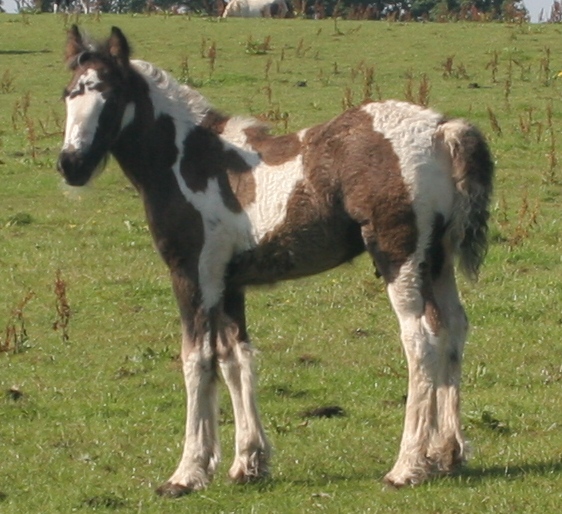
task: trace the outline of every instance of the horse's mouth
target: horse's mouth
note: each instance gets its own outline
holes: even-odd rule
[[[67,185],[75,187],[80,187],[84,186],[88,183],[88,179],[76,179],[70,178],[65,176],[64,179]]]
[[[62,151],[59,156],[57,164],[57,169],[62,175],[65,181],[68,185],[76,187],[85,186],[99,171],[103,170],[106,161],[103,157],[100,159],[95,159],[89,158],[77,152],[72,152]]]

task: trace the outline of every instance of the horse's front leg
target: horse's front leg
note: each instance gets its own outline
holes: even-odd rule
[[[198,490],[204,489],[212,479],[220,458],[220,451],[217,424],[217,322],[218,314],[215,308],[207,311],[201,306],[201,295],[198,289],[187,279],[178,273],[172,273],[172,282],[180,309],[182,329],[182,347],[181,354],[187,397],[187,415],[183,455],[176,470],[167,482],[158,488],[157,492],[162,495],[176,497]]]
[[[229,471],[230,478],[237,483],[243,483],[257,480],[267,476],[269,472],[270,445],[266,437],[261,423],[256,400],[255,379],[253,365],[253,352],[246,329],[245,317],[244,294],[241,290],[226,290],[224,297],[224,310],[225,316],[220,333],[220,367],[231,397],[235,420],[235,454],[234,461]]]

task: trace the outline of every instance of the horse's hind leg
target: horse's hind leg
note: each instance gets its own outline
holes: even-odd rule
[[[251,347],[245,325],[244,302],[244,293],[240,291],[226,291],[224,302],[224,311],[227,318],[220,334],[221,347],[220,367],[231,397],[234,412],[235,424],[235,457],[229,472],[230,477],[234,482],[242,483],[256,480],[267,476],[269,472],[268,467],[270,455],[270,448],[261,423],[257,406],[253,365],[253,351]]]
[[[463,462],[466,456],[466,447],[461,428],[460,417],[460,395],[461,367],[464,348],[468,327],[468,321],[457,290],[452,259],[448,259],[438,277],[432,281],[433,291],[440,315],[443,321],[443,339],[441,347],[437,395],[438,423],[438,431],[434,433],[429,450],[429,456],[436,468],[436,473],[450,473],[456,470]]]
[[[425,309],[422,293],[422,277],[419,271],[419,264],[413,259],[401,267],[399,274],[388,286],[388,292],[391,302],[399,321],[401,332],[401,338],[408,365],[409,379],[404,426],[399,455],[394,467],[385,477],[385,481],[395,486],[411,485],[421,483],[429,476],[431,467],[427,454],[432,434],[437,429],[437,382],[439,359],[439,340],[431,328],[430,312]]]
[[[393,468],[384,479],[396,487],[421,483],[434,473],[449,472],[462,460],[464,449],[463,439],[460,430],[459,401],[460,364],[466,329],[466,318],[458,300],[452,272],[452,264],[443,266],[433,280],[428,262],[418,262],[413,258],[400,268],[398,275],[388,285],[389,296],[400,323],[402,342],[408,363],[409,377],[408,392],[403,434],[398,458]]]

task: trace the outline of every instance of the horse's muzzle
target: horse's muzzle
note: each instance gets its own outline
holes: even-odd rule
[[[63,150],[60,154],[57,163],[57,169],[63,176],[68,185],[75,186],[84,186],[89,180],[91,176],[91,171],[88,171],[83,156],[78,152],[69,152]]]

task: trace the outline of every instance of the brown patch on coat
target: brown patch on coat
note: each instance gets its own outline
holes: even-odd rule
[[[290,134],[278,136],[271,135],[266,127],[262,125],[247,127],[244,131],[246,135],[248,144],[258,153],[265,164],[272,166],[277,166],[292,160],[302,152],[302,144],[297,134]]]
[[[417,239],[416,218],[407,188],[402,179],[399,160],[390,143],[382,134],[373,131],[371,116],[355,107],[331,121],[306,130],[302,141],[304,180],[297,184],[288,201],[286,218],[282,224],[263,238],[257,247],[236,256],[229,266],[229,280],[236,285],[267,283],[310,275],[330,269],[352,259],[368,249],[378,270],[388,283],[393,281],[401,266],[416,249]]]
[[[218,355],[220,360],[227,360],[233,352],[234,348],[241,343],[249,341],[249,336],[247,331],[245,309],[245,292],[241,289],[232,289],[226,288],[223,294],[222,309],[218,321],[218,343],[217,347]]]
[[[335,190],[322,192],[316,189],[314,181],[305,180],[297,185],[288,200],[286,216],[282,224],[264,236],[257,246],[234,257],[229,267],[228,281],[235,286],[264,284],[316,274],[335,267],[354,258],[365,250],[358,224],[354,222],[344,210]]]
[[[201,214],[183,197],[171,169],[177,159],[178,150],[174,142],[175,128],[173,121],[169,116],[160,116],[147,125],[146,116],[143,124],[137,118],[123,130],[118,142],[113,149],[114,154],[126,175],[140,192],[145,208],[148,223],[157,249],[170,270],[173,288],[177,297],[182,319],[187,321],[183,329],[188,342],[200,340],[206,332],[207,317],[201,309],[201,295],[198,287],[199,281],[199,258],[203,245],[204,232]],[[141,138],[141,133],[145,139],[145,145],[135,152],[126,151]],[[149,109],[150,105],[137,105],[143,110]]]
[[[241,173],[228,170],[227,175],[230,189],[236,198],[242,210],[255,201],[256,197],[256,185],[254,176],[252,172]]]
[[[196,126],[188,135],[184,143],[184,154],[180,167],[182,175],[188,187],[195,192],[206,190],[210,179],[216,178],[219,184],[222,199],[227,208],[236,213],[241,211],[245,206],[254,201],[255,197],[255,183],[251,168],[239,153],[232,149],[226,149],[217,134],[207,128]]]
[[[174,173],[166,172],[155,182],[143,184],[142,194],[149,225],[157,249],[170,270],[173,288],[184,325],[182,329],[187,337],[183,339],[186,343],[182,348],[183,353],[189,351],[190,346],[202,341],[209,328],[209,316],[202,307],[202,300],[199,285],[199,259],[204,242],[204,232],[202,216],[190,203],[186,202],[175,181]]]
[[[136,116],[132,123],[123,129],[112,149],[112,152],[125,174],[140,192],[146,188],[150,190],[163,189],[168,184],[172,187],[174,179],[171,169],[178,157],[178,150],[174,142],[175,132],[175,126],[170,116],[164,115],[152,120],[150,124],[141,122],[140,111],[148,118],[153,118],[151,102],[135,103]],[[131,147],[135,148],[143,137],[145,143],[135,152],[128,151]]]
[[[374,131],[372,116],[358,108],[352,108],[332,121],[309,130],[305,135],[304,144],[314,151],[306,151],[304,163],[306,173],[324,190],[329,190],[331,180],[339,179],[344,207],[349,216],[360,225],[363,239],[378,271],[388,283],[393,281],[400,267],[415,250],[418,236],[415,215],[409,193],[402,177],[399,159],[394,150],[391,142],[380,133]]]

